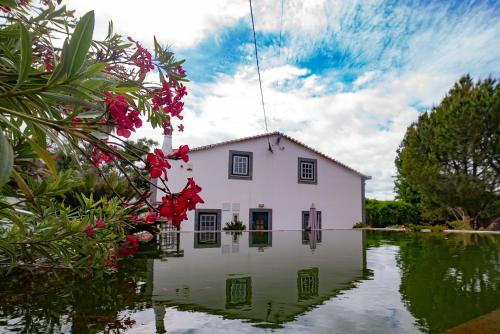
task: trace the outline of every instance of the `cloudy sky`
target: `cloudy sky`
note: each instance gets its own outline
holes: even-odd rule
[[[392,198],[395,152],[408,126],[419,114],[437,104],[461,74],[470,73],[475,79],[500,76],[500,6],[497,1],[458,1],[306,0],[253,0],[253,4],[264,91],[270,131],[282,131],[373,177],[367,186],[367,196],[381,199]],[[196,146],[265,132],[254,53],[249,4],[247,0],[144,0],[139,2],[128,0],[73,0],[65,2],[80,14],[93,9],[97,18],[96,37],[102,36],[111,18],[118,33],[138,39],[150,47],[153,34],[163,43],[170,45],[178,57],[187,59],[185,65],[190,81],[184,116],[185,133],[174,133],[174,145],[186,144]],[[161,131],[144,128],[138,135],[151,137],[161,142]]]

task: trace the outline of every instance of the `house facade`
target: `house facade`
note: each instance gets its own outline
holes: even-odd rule
[[[186,183],[187,178],[192,177],[203,188],[201,195],[205,202],[189,213],[189,219],[183,222],[181,229],[187,231],[206,231],[222,229],[227,222],[238,220],[243,222],[249,230],[301,230],[306,227],[311,206],[315,206],[320,229],[350,229],[354,223],[364,221],[364,194],[365,182],[369,177],[282,133],[276,132],[267,135],[254,136],[191,149],[189,162],[174,161],[169,176],[169,187],[174,191],[182,189]],[[165,136],[163,150],[167,153],[171,151],[171,136]],[[153,200],[160,202],[162,193],[153,191]]]

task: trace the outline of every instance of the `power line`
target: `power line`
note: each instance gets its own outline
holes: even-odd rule
[[[260,69],[257,46],[255,28],[253,12],[252,4],[252,0],[249,0],[251,17],[253,34],[254,40],[255,53],[258,75],[259,83],[261,98],[262,107],[264,116],[265,128],[267,136],[268,143],[268,147],[269,151],[273,153],[273,151],[270,143],[267,119],[264,100],[260,70]]]

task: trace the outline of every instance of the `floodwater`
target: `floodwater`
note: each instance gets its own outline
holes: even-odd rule
[[[248,232],[233,234],[224,232],[192,233],[167,232],[158,236],[157,242],[143,247],[138,255],[123,262],[117,275],[91,278],[72,274],[37,273],[15,278],[5,277],[0,281],[0,333],[271,333],[438,333],[500,308],[500,235],[408,233],[349,230],[330,230],[326,231]]]

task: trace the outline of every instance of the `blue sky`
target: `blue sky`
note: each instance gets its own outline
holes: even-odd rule
[[[423,112],[439,102],[451,86],[462,74],[470,73],[475,79],[500,76],[500,4],[496,1],[407,1],[283,0],[283,16],[281,20],[281,0],[253,0],[256,30],[270,131],[280,130],[373,177],[367,186],[368,196],[383,199],[393,197],[393,184],[395,152],[408,126]],[[148,0],[140,8],[132,1],[71,1],[67,3],[81,13],[94,8],[97,16],[97,35],[105,31],[108,19],[113,19],[115,27],[121,33],[141,40],[150,46],[153,34],[164,43],[172,46],[178,57],[186,59],[185,67],[191,80],[188,87],[190,94],[186,100],[185,133],[175,134],[174,143],[195,146],[264,132],[264,127],[258,85],[248,0],[174,1]],[[161,131],[153,133],[146,128],[139,135],[161,139]]]

